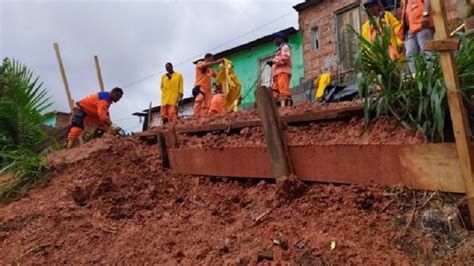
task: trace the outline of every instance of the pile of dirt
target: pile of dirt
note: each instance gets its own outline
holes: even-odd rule
[[[170,122],[163,126],[164,129],[177,128],[184,128],[205,125],[222,124],[255,120],[259,120],[258,112],[254,111],[242,110],[238,112],[233,112],[223,113],[207,116],[191,117]],[[323,105],[316,104],[304,103],[289,107],[282,107],[278,108],[279,115],[290,115],[301,114],[320,111],[338,109],[348,107],[354,107],[361,106],[361,101],[355,101],[353,102],[345,102],[331,103]]]
[[[404,191],[377,187],[342,186],[309,184],[304,194],[293,201],[279,199],[277,186],[264,181],[195,177],[174,174],[161,168],[157,145],[147,146],[135,140],[106,137],[66,152],[55,153],[49,157],[53,170],[47,183],[29,192],[19,200],[0,206],[0,260],[1,264],[14,263],[111,263],[208,264],[220,264],[229,263],[242,265],[271,262],[287,262],[295,264],[392,264],[465,263],[474,259],[474,238],[463,233],[452,235],[454,229],[445,226],[423,229],[421,222],[422,208],[428,207],[429,195],[418,201],[419,210],[401,202],[413,202],[400,196],[411,194]]]
[[[356,145],[377,144],[416,144],[427,142],[422,134],[401,127],[397,121],[393,119],[379,119],[371,124],[366,131],[363,118],[354,118],[349,121],[329,121],[313,123],[302,126],[288,126],[285,131],[286,140],[289,145],[337,145],[352,144]],[[218,133],[212,132],[208,133],[203,136],[195,135],[180,134],[178,138],[180,148],[214,148],[237,147],[262,147],[266,145],[263,129],[259,127],[241,129],[238,133]]]

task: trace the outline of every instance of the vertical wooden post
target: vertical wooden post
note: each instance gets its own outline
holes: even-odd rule
[[[166,143],[164,133],[160,132],[159,134],[158,132],[157,138],[160,151],[160,153],[162,160],[162,167],[166,169],[169,169],[170,167],[169,160]]]
[[[457,150],[461,167],[461,171],[466,189],[467,201],[470,213],[471,223],[474,223],[474,191],[473,168],[473,153],[471,145],[471,139],[469,123],[463,101],[463,94],[460,88],[458,74],[453,51],[440,51],[441,64],[445,82],[447,89],[447,97],[449,106],[450,114],[452,120]],[[431,5],[434,18],[437,40],[443,40],[448,39],[449,34],[448,30],[446,9],[444,0],[431,0]]]
[[[94,58],[96,70],[99,86],[101,91],[104,91],[105,89],[105,88],[102,77],[101,70],[99,62],[98,57],[97,55],[94,55]]]
[[[152,120],[152,113],[151,111],[152,107],[152,103],[151,100],[149,104],[148,115],[148,121],[147,130],[151,128]]]
[[[259,87],[255,93],[256,97],[257,111],[261,120],[268,149],[270,153],[273,173],[278,184],[280,182],[282,177],[287,177],[294,173],[292,164],[288,149],[285,141],[280,119],[279,119],[276,107],[271,95],[271,93],[269,89],[265,87]]]
[[[71,94],[69,86],[66,75],[64,66],[62,60],[58,43],[55,43],[53,44],[56,55],[57,60],[59,65],[61,75],[65,89],[67,98],[71,113],[72,113],[74,105]]]

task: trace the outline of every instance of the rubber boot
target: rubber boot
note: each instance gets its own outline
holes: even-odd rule
[[[282,99],[278,102],[278,106],[283,107],[288,106],[292,106],[293,104],[293,102],[291,98],[289,99]]]
[[[92,138],[92,133],[88,131],[85,131],[83,134],[83,138],[84,142],[88,142],[88,141],[92,140],[93,136]]]
[[[68,138],[64,146],[65,150],[66,148],[67,150],[72,148],[74,144],[74,139],[70,139]]]

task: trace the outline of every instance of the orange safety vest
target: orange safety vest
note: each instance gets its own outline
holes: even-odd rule
[[[93,93],[77,102],[76,105],[82,109],[87,115],[91,116],[98,117],[100,121],[110,124],[109,108],[112,102],[110,98],[110,92],[99,92],[97,93]]]
[[[216,73],[211,67],[205,68],[202,66],[205,62],[201,60],[196,65],[195,74],[195,86],[200,86],[203,91],[210,94],[212,85],[211,80],[212,82],[212,77],[216,77]]]
[[[423,20],[424,5],[424,1],[429,1],[427,0],[404,0],[402,4],[402,25],[403,23],[402,30],[406,25],[407,20],[408,24],[409,33],[413,34],[423,30],[422,22]],[[430,11],[429,19],[430,21],[430,28],[434,27],[432,12]],[[399,34],[403,35],[403,31]]]
[[[272,67],[272,75],[275,76],[281,73],[286,73],[291,75],[291,49],[289,45],[285,43],[282,43],[278,48],[275,54],[274,60],[274,63]]]

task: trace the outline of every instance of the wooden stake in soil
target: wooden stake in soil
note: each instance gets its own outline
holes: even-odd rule
[[[71,94],[69,86],[66,75],[65,70],[61,56],[59,47],[58,43],[55,43],[53,44],[60,70],[60,72],[63,82],[65,89],[69,107],[70,107],[70,111],[72,114],[73,110],[74,104]]]
[[[473,157],[473,153],[471,145],[469,123],[463,103],[463,94],[460,87],[457,69],[455,62],[454,53],[451,51],[440,51],[441,64],[445,82],[447,89],[447,95],[450,113],[453,125],[457,150],[460,162],[462,176],[464,181],[469,209],[470,213],[471,223],[474,223],[474,202]],[[432,11],[434,16],[434,20],[437,40],[444,40],[448,39],[447,13],[444,0],[431,0]]]
[[[99,86],[101,91],[104,91],[105,89],[105,88],[102,77],[101,70],[98,57],[97,55],[94,55],[94,58],[96,70]]]
[[[147,130],[149,130],[151,128],[152,122],[152,113],[151,111],[152,107],[152,103],[150,100],[148,112]]]
[[[263,128],[268,149],[270,153],[273,173],[278,184],[282,179],[282,177],[287,177],[294,173],[293,167],[288,148],[286,145],[282,128],[281,122],[278,116],[277,110],[269,89],[265,87],[260,87],[255,91],[257,105],[257,109]]]
[[[157,138],[160,151],[160,153],[162,160],[162,167],[166,169],[169,169],[170,167],[168,153],[166,144],[165,137],[164,133],[158,133]]]

